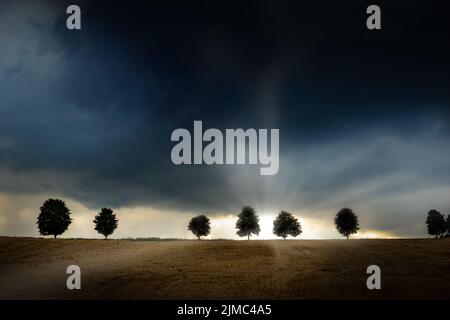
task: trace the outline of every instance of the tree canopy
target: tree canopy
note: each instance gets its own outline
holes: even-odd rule
[[[335,218],[335,224],[337,229],[339,233],[346,237],[348,239],[350,235],[356,233],[359,229],[359,225],[358,218],[354,212],[349,208],[342,208],[337,214]]]
[[[112,209],[106,208],[102,208],[100,212],[96,215],[94,220],[93,221],[95,224],[95,230],[97,231],[105,237],[105,239],[114,232],[114,231],[118,226],[118,220],[116,219],[116,215],[114,214]]]
[[[439,236],[443,236],[447,230],[447,226],[445,218],[438,210],[434,209],[428,211],[428,213],[426,221],[428,233],[437,237]]]
[[[301,226],[297,218],[296,218],[290,213],[283,211],[281,211],[276,218],[273,223],[273,233],[278,236],[284,239],[289,235],[293,237],[298,236],[302,231]]]
[[[190,230],[199,240],[201,236],[205,236],[209,235],[211,227],[210,226],[210,220],[207,216],[203,215],[198,215],[200,216],[193,217],[190,221],[188,226],[188,230]]]
[[[446,220],[446,228],[447,236],[450,236],[450,214],[448,214]]]
[[[41,207],[40,212],[37,219],[37,224],[40,234],[44,236],[49,235],[53,235],[56,240],[57,235],[60,235],[65,232],[68,228],[72,221],[70,217],[70,210],[66,207],[65,202],[59,199],[47,199]]]
[[[248,240],[252,234],[258,235],[260,231],[259,218],[256,214],[253,208],[249,206],[245,206],[239,214],[238,219],[236,223],[236,229],[239,230],[235,233],[241,237],[247,236]]]

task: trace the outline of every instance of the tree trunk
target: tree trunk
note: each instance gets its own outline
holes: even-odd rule
[[[54,239],[56,239],[57,235],[55,233],[54,235]]]
[[[107,235],[105,235],[105,240],[107,240]]]
[[[200,236],[197,236],[198,240],[200,240]]]
[[[349,235],[346,236],[347,240],[349,239]]]
[[[248,241],[250,236],[251,235],[248,235]]]

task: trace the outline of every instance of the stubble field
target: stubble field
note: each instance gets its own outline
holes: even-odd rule
[[[316,240],[206,241],[158,241],[45,239],[0,237],[0,299],[450,299],[450,239],[360,240]],[[381,267],[382,290],[368,290],[366,286],[366,268],[373,263]],[[81,268],[81,290],[68,290],[66,286],[66,267],[74,264]]]

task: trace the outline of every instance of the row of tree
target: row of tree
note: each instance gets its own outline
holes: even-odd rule
[[[41,207],[37,220],[37,224],[40,234],[44,236],[51,235],[55,238],[64,233],[72,222],[70,215],[71,214],[64,201],[57,199],[47,199]],[[278,236],[284,239],[288,236],[296,237],[302,233],[301,223],[289,212],[281,211],[273,223],[273,233]],[[249,238],[253,235],[258,235],[260,231],[259,218],[254,209],[249,206],[245,206],[239,214],[238,219],[236,223],[237,235]],[[106,208],[102,208],[100,212],[96,215],[93,221],[95,230],[106,238],[113,233],[118,226],[118,220],[112,209]],[[345,207],[336,215],[335,222],[337,228],[339,232],[348,238],[351,234],[356,233],[359,228],[358,223],[358,219],[351,209]],[[210,219],[204,215],[200,215],[191,219],[188,225],[188,229],[199,239],[203,236],[208,236],[211,230]]]
[[[70,211],[63,200],[57,199],[47,199],[40,209],[40,212],[37,219],[37,224],[40,234],[44,236],[49,235],[53,235],[55,239],[59,235],[65,232],[68,228],[72,221],[70,217]],[[118,225],[118,220],[112,209],[106,208],[102,208],[100,212],[95,217],[93,221],[95,225],[94,229],[105,237],[105,239],[114,232]]]
[[[72,221],[70,217],[70,211],[63,200],[57,199],[47,199],[40,209],[37,221],[39,232],[42,236],[52,235],[56,238],[67,230]],[[245,206],[238,215],[238,218],[236,223],[237,235],[249,239],[253,235],[259,235],[260,229],[258,216],[253,208],[249,206]],[[301,223],[290,213],[285,211],[281,211],[273,222],[273,233],[278,236],[284,239],[289,236],[296,237],[302,233]],[[359,229],[359,224],[357,215],[349,208],[343,208],[336,214],[334,222],[338,232],[348,239],[350,235],[356,233]],[[450,214],[446,217],[435,209],[428,211],[426,223],[429,234],[438,237],[450,236]],[[100,212],[96,214],[93,221],[95,230],[106,238],[113,233],[118,226],[118,220],[112,209],[106,208],[102,208]],[[199,239],[203,236],[209,235],[211,231],[211,226],[210,219],[204,215],[199,215],[191,219],[188,225],[188,229]]]
[[[277,236],[282,237],[284,240],[288,236],[296,237],[302,233],[301,223],[290,213],[285,211],[281,211],[273,222],[273,233]],[[237,234],[241,237],[245,237],[249,240],[251,235],[259,235],[260,229],[258,216],[253,208],[249,206],[245,206],[239,214],[236,224]],[[337,214],[335,218],[335,222],[337,230],[348,239],[350,235],[357,232],[359,228],[358,218],[350,208],[342,208]],[[191,219],[188,225],[188,229],[199,239],[203,236],[208,236],[211,230],[210,219],[204,215],[200,215]]]

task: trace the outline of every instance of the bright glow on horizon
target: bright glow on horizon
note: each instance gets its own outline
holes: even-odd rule
[[[329,226],[315,219],[303,219],[296,215],[295,216],[300,220],[303,232],[295,239],[318,239],[337,238],[338,235],[331,225]],[[237,236],[236,233],[235,224],[238,216],[229,214],[224,216],[212,217],[211,222],[212,229],[211,234],[208,238],[216,239],[220,238],[231,239],[241,239],[245,240],[247,238]],[[258,236],[254,235],[250,239],[266,240],[281,239],[273,234],[273,222],[277,215],[277,213],[264,212],[259,214],[260,232]],[[287,239],[292,239],[292,237],[288,237]]]
[[[350,237],[357,239],[394,239],[399,238],[395,236],[390,234],[391,233],[375,230],[367,230],[365,231],[360,232]]]

